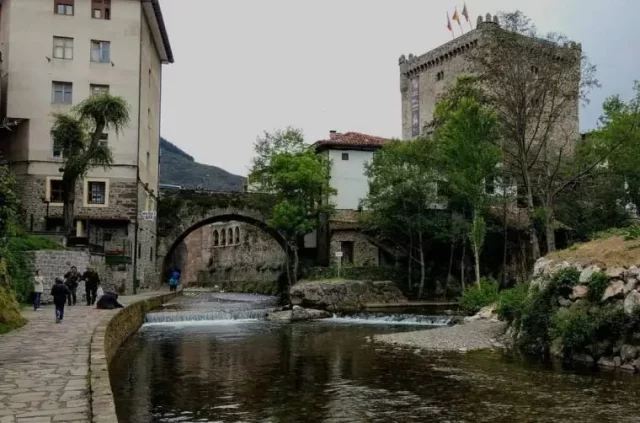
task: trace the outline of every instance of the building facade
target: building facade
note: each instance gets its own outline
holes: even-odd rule
[[[104,92],[123,97],[130,106],[130,124],[119,134],[108,132],[102,137],[112,149],[114,164],[107,169],[93,168],[76,187],[76,237],[85,238],[93,253],[105,255],[104,278],[106,287],[129,293],[137,286],[146,287],[156,282],[156,225],[155,216],[158,194],[161,82],[163,64],[173,63],[173,55],[158,0],[1,0],[0,4],[1,102],[0,112],[6,129],[0,130],[0,148],[10,162],[12,171],[19,182],[27,229],[33,231],[54,231],[62,227],[62,197],[60,169],[64,161],[61,150],[53,144],[50,132],[54,113],[66,112],[92,94]]]
[[[335,205],[335,211],[326,223],[305,238],[305,248],[317,248],[319,261],[326,265],[335,265],[340,261],[342,265],[359,266],[378,266],[382,260],[380,246],[373,243],[371,239],[361,232],[359,217],[362,210],[361,202],[368,194],[368,179],[365,173],[367,164],[373,160],[374,154],[389,140],[382,138],[356,132],[339,133],[331,130],[328,139],[318,141],[313,145],[317,153],[326,155],[331,162],[330,185],[337,193],[329,200]]]

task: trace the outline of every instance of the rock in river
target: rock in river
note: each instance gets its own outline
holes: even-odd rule
[[[270,321],[287,321],[291,322],[317,319],[326,318],[331,316],[331,314],[327,312],[322,310],[310,309],[306,309],[298,306],[294,306],[292,310],[279,311],[271,313],[267,315],[266,319]]]
[[[368,281],[346,280],[330,281],[315,281],[301,282],[293,286],[290,291],[291,300],[294,305],[337,311],[346,310],[360,310],[368,303],[385,303],[406,302],[407,300],[399,289],[392,281]]]

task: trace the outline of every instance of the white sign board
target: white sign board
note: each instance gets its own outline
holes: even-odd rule
[[[143,220],[150,221],[154,221],[156,217],[156,212],[154,211],[144,211],[146,212],[142,212],[142,216]]]
[[[343,252],[335,252],[335,257],[339,258],[343,257]]]

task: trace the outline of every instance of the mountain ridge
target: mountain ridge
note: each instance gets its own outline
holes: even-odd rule
[[[242,191],[246,177],[233,174],[219,167],[196,162],[194,157],[190,155],[176,145],[161,136],[160,141],[160,184],[179,185],[186,189],[194,189],[201,185],[203,190],[218,191]]]

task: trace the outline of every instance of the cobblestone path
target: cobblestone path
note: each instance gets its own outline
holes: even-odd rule
[[[77,305],[65,308],[64,323],[55,324],[54,305],[43,306],[39,312],[29,311],[24,314],[29,321],[25,326],[17,331],[0,336],[0,423],[90,422],[89,365],[90,341],[95,328],[106,315],[115,314],[115,310],[100,310],[78,303]],[[156,293],[118,298],[125,305]]]

